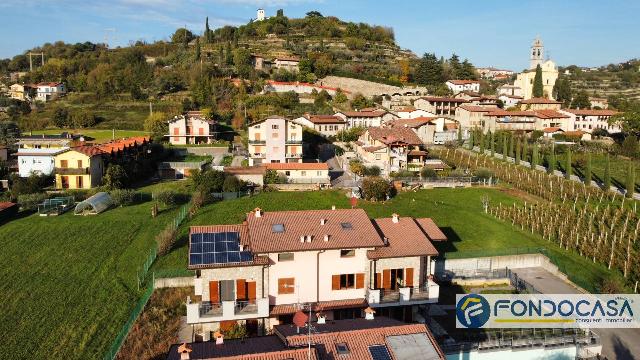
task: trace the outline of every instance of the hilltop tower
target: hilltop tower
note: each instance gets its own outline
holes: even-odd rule
[[[542,66],[544,62],[544,47],[542,41],[538,35],[534,41],[531,47],[530,69],[535,70],[538,64]]]
[[[260,7],[257,11],[257,21],[261,21],[265,20],[265,10],[261,8]]]

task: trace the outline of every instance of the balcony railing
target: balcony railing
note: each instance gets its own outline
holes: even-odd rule
[[[199,307],[199,311],[200,317],[213,316],[221,316],[223,312],[222,303],[202,302]]]
[[[84,175],[89,174],[89,169],[88,167],[82,168],[64,168],[56,167],[53,171],[57,174],[64,175]]]
[[[286,139],[286,144],[302,144],[302,140],[298,140],[291,139],[287,140]]]
[[[426,301],[430,302],[437,301],[439,297],[439,285],[432,280],[428,280],[423,286],[413,287],[402,287],[393,290],[385,289],[368,289],[367,294],[367,301],[371,304],[384,304],[409,302],[418,301]]]
[[[259,140],[255,139],[251,140],[251,139],[247,141],[249,144],[258,145],[264,145],[266,144],[266,140]]]
[[[245,314],[257,314],[258,310],[258,307],[255,300],[250,300],[248,301],[236,301],[234,312],[236,315]]]
[[[294,154],[286,154],[286,157],[289,158],[301,158],[302,156],[302,154],[298,153]]]
[[[216,303],[209,302],[193,303],[188,298],[187,305],[187,323],[191,324],[230,320],[250,319],[269,316],[269,298],[260,298],[248,301],[244,300],[237,300],[223,301]]]

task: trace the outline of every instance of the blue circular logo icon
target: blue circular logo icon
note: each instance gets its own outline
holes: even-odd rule
[[[481,328],[489,319],[491,311],[489,303],[483,296],[476,294],[470,294],[463,297],[457,302],[456,309],[456,315],[458,322],[467,328]]]

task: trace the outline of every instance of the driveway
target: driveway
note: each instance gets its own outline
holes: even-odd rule
[[[602,354],[611,360],[615,359],[620,360],[640,360],[640,329],[594,329],[593,331],[600,336],[602,347]],[[578,289],[543,268],[537,267],[533,268],[511,269],[515,274],[532,285],[539,291],[546,294],[570,294],[581,293]]]

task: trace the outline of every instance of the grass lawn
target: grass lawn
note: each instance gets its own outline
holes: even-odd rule
[[[150,217],[151,203],[147,202],[127,207],[111,209],[97,216],[73,216],[72,211],[60,216],[47,218],[33,215],[16,219],[0,226],[0,238],[2,242],[0,277],[0,302],[2,306],[2,321],[0,325],[0,336],[3,340],[3,352],[19,359],[92,359],[101,358],[125,322],[141,293],[137,288],[136,272],[148,255],[156,234],[175,216],[178,207],[162,211],[156,219]],[[142,189],[146,193],[168,188],[179,189],[183,184],[179,182],[153,185]]]
[[[437,244],[439,251],[449,257],[470,257],[506,254],[524,248],[530,252],[542,247],[577,284],[593,292],[594,286],[611,273],[603,266],[597,265],[575,254],[569,253],[535,235],[520,230],[487,214],[482,211],[482,198],[486,193],[492,203],[499,202],[509,204],[522,201],[502,191],[492,189],[470,188],[468,189],[436,189],[402,193],[392,200],[383,204],[360,201],[359,206],[365,209],[371,218],[382,217],[389,217],[395,212],[402,216],[425,217],[432,217],[448,236],[449,242]],[[314,209],[328,209],[333,205],[342,208],[349,207],[349,198],[335,190],[322,192],[281,192],[265,193],[257,196],[215,203],[202,208],[196,217],[182,226],[178,243],[175,249],[166,256],[158,260],[154,266],[155,271],[174,272],[186,269],[187,262],[188,225],[223,224],[241,223],[245,219],[245,214],[256,207],[260,207],[266,211]]]
[[[48,129],[44,130],[35,130],[32,132],[34,135],[47,134],[59,134],[65,131],[70,132],[75,134],[79,134],[87,136],[93,138],[98,141],[104,141],[111,140],[113,134],[112,130],[88,129]],[[145,136],[149,134],[143,131],[133,130],[115,130],[115,139],[137,136]]]

